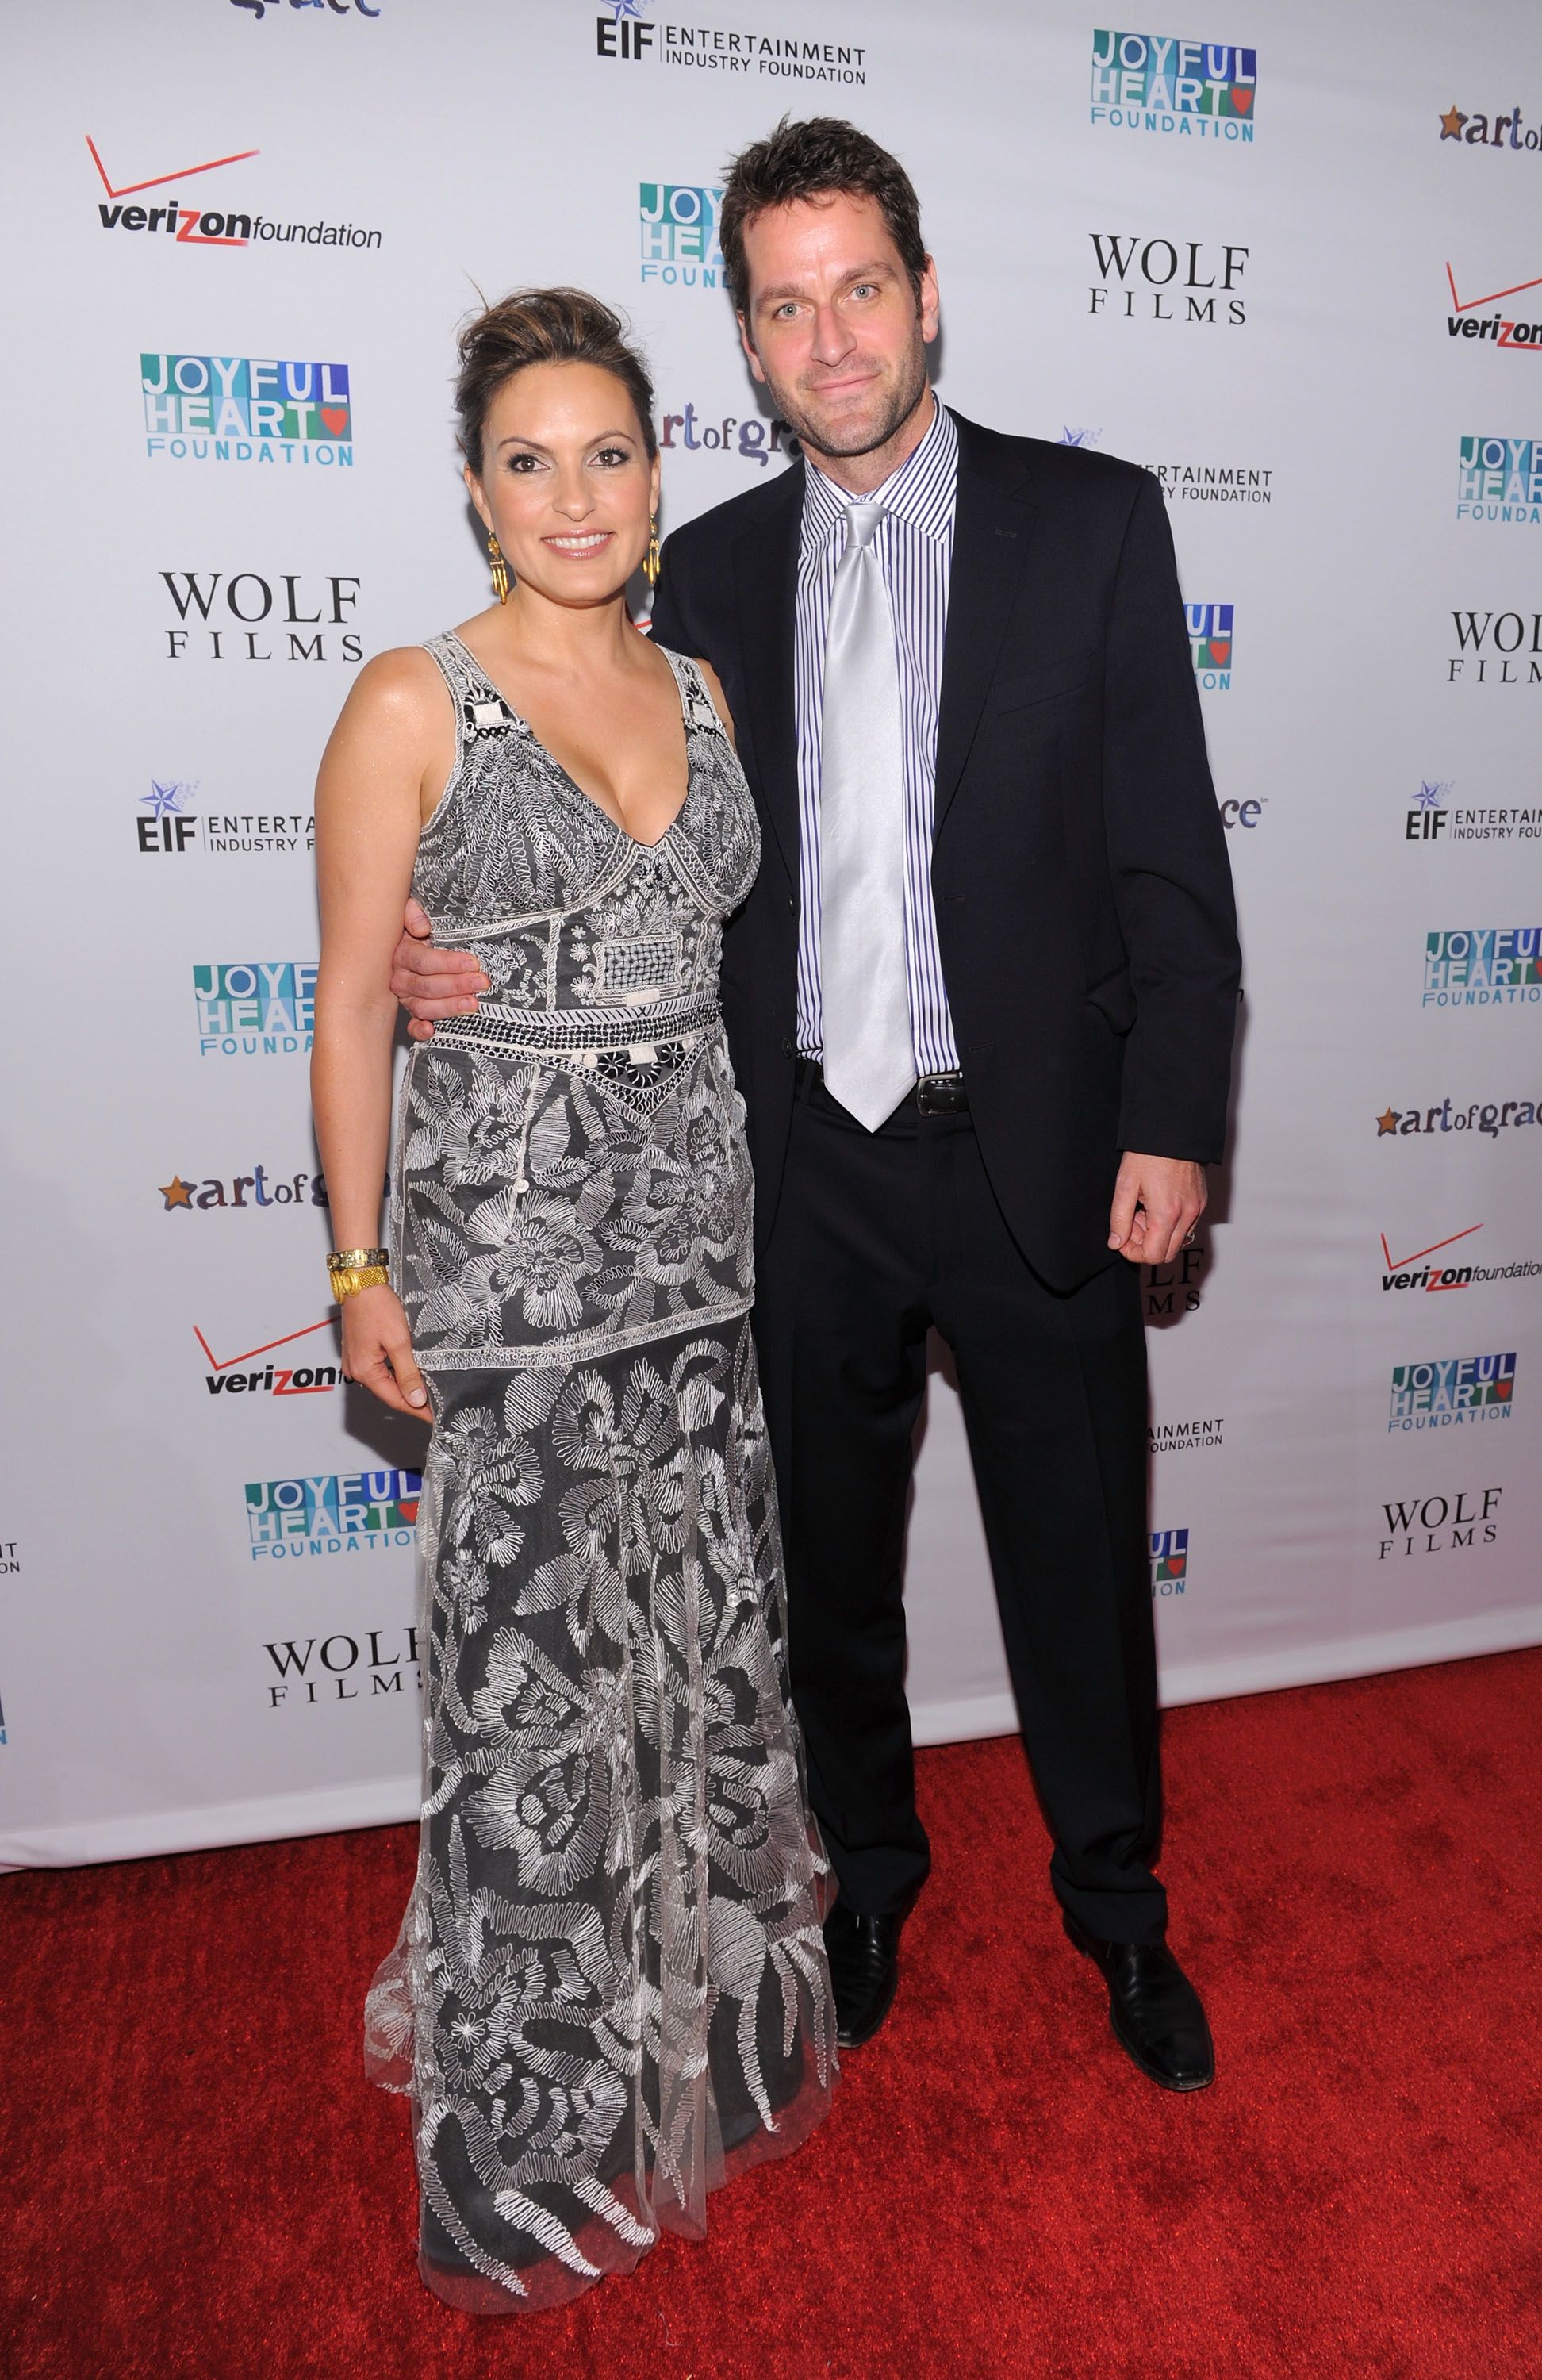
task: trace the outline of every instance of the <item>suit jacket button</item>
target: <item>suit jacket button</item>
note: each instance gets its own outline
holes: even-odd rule
[[[783,1036],[781,1044],[783,1055],[787,1058],[792,1058],[795,1053],[793,1041],[789,1037]]]

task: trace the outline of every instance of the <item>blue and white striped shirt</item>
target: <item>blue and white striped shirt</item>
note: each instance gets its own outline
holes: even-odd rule
[[[902,722],[905,803],[905,942],[913,1042],[917,1075],[953,1070],[959,1064],[941,970],[930,877],[937,736],[957,488],[957,434],[951,414],[934,398],[934,419],[916,449],[884,484],[864,500],[886,507],[874,541],[895,625]],[[846,543],[845,515],[853,499],[806,459],[796,606],[795,687],[798,756],[800,884],[796,1044],[806,1057],[822,1055],[822,1009],[820,938],[821,735],[824,657],[833,582]]]

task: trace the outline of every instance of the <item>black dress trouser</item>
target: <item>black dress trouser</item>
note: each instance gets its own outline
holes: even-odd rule
[[[1018,1713],[1036,1782],[1054,1837],[1050,1878],[1062,1905],[1104,1940],[1155,1941],[1165,1926],[1165,1894],[1151,1872],[1160,1821],[1155,1663],[1146,1522],[1146,1368],[1137,1269],[1120,1258],[1067,1296],[1049,1291],[1024,1260],[993,1197],[968,1114],[922,1117],[910,1101],[874,1135],[837,1105],[816,1068],[803,1065],[775,1224],[758,1268],[757,1341],[785,1537],[793,1692],[807,1754],[810,1796],[844,1897],[866,1915],[903,1912],[925,1881],[930,1855],[915,1805],[902,1591],[906,1503],[930,1325],[953,1349]]]

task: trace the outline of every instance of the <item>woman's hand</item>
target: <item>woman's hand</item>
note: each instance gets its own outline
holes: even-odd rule
[[[420,1418],[429,1418],[427,1391],[415,1361],[407,1317],[400,1300],[387,1285],[380,1284],[355,1292],[344,1300],[341,1310],[344,1377],[365,1386],[391,1409]]]

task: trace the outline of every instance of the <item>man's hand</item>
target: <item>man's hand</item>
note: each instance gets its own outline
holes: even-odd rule
[[[1135,1264],[1162,1264],[1170,1261],[1184,1244],[1206,1207],[1208,1192],[1204,1167],[1195,1161],[1126,1152],[1123,1158],[1111,1204],[1109,1245]]]
[[[478,993],[492,987],[474,958],[463,953],[434,948],[429,940],[432,929],[427,914],[415,900],[409,899],[406,906],[404,933],[394,953],[389,989],[408,1012],[408,1037],[418,1041],[431,1039],[434,1019],[475,1013]]]

